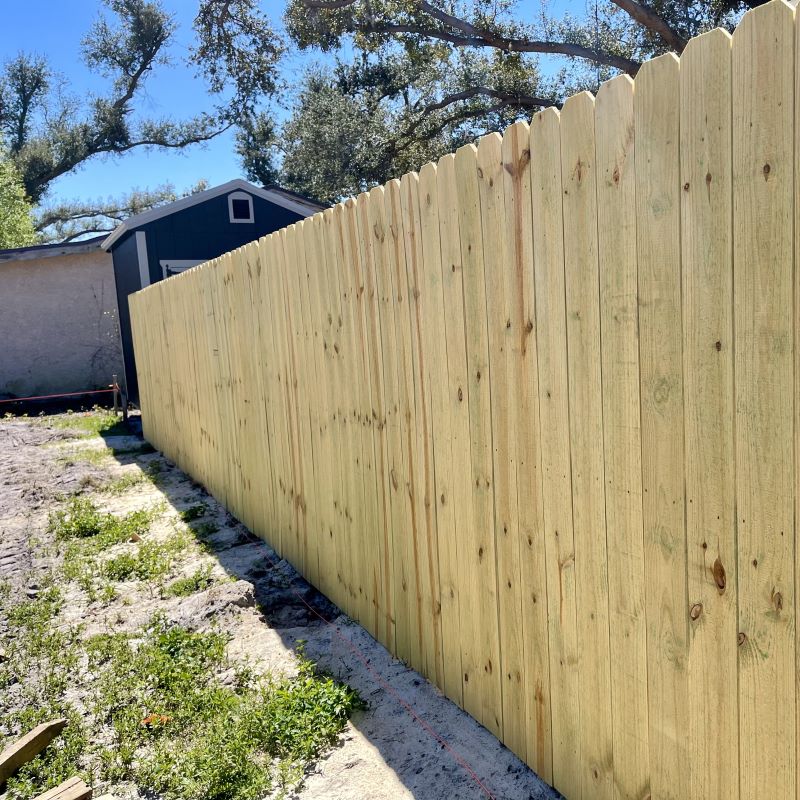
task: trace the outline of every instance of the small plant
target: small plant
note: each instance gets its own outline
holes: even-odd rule
[[[130,472],[111,482],[101,489],[105,494],[119,495],[123,494],[131,489],[144,483],[147,479],[144,473],[138,471],[136,472]]]
[[[208,507],[206,503],[203,502],[193,505],[181,511],[180,516],[181,520],[185,522],[190,522],[198,519],[204,516],[208,511]]]
[[[17,734],[21,734],[46,721],[62,717],[68,720],[67,726],[43,752],[20,768],[8,781],[6,799],[11,800],[25,800],[56,786],[75,774],[92,783],[92,774],[83,767],[82,756],[89,746],[89,737],[87,728],[81,716],[71,704],[60,700],[51,700],[41,704],[32,704],[20,711],[13,712],[5,718],[3,727]]]
[[[147,477],[154,485],[159,486],[163,481],[165,477],[164,472],[164,463],[159,460],[151,460],[145,468],[145,473]]]
[[[213,580],[211,577],[212,567],[209,565],[199,569],[192,575],[177,579],[166,588],[163,593],[165,597],[184,597],[206,589],[213,584]]]
[[[318,673],[300,650],[296,677],[261,677],[245,666],[235,670],[234,681],[223,683],[220,677],[231,669],[226,657],[227,637],[217,632],[195,632],[168,623],[163,615],[156,615],[147,626],[133,634],[104,633],[83,639],[78,629],[65,633],[51,626],[62,600],[56,589],[9,611],[13,651],[0,666],[0,687],[21,686],[26,701],[23,710],[11,710],[8,692],[0,691],[0,747],[46,719],[64,716],[70,721],[66,729],[47,749],[7,780],[7,800],[26,800],[77,774],[89,783],[129,781],[157,792],[165,800],[258,800],[274,789],[284,790],[299,782],[308,763],[337,738],[352,711],[364,706],[356,691]],[[65,695],[87,667],[92,677],[79,715]]]
[[[11,626],[33,630],[42,630],[57,615],[61,607],[62,600],[60,591],[54,586],[50,586],[33,598],[12,606],[6,610],[7,618]]]
[[[131,512],[122,517],[118,517],[110,513],[100,511],[90,498],[79,496],[71,498],[66,509],[51,513],[49,517],[49,530],[60,540],[92,539],[95,551],[130,539],[136,535],[140,536],[147,531],[153,515],[153,510],[139,510]]]
[[[135,579],[146,581],[158,581],[170,572],[175,556],[186,548],[188,543],[184,536],[175,535],[162,542],[150,541],[142,542],[136,552],[132,553],[128,552],[120,554],[110,559],[101,565],[101,574],[108,580],[120,582]]]
[[[201,539],[206,538],[218,532],[220,527],[214,522],[202,522],[190,526],[191,530]]]
[[[57,428],[81,431],[82,437],[100,436],[129,435],[130,432],[123,420],[111,411],[95,406],[91,412],[74,412],[68,411],[65,415],[53,419],[52,425]]]
[[[155,452],[154,448],[147,441],[133,446],[123,447],[79,447],[71,448],[68,453],[58,458],[58,462],[65,466],[72,466],[78,463],[86,463],[96,466],[105,465],[112,457],[117,458],[121,456],[132,455],[139,456]]]

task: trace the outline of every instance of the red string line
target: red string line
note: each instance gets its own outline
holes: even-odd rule
[[[70,393],[64,393],[45,395],[17,398],[7,399],[0,399],[0,404],[5,403],[16,403],[34,400],[48,399],[96,394],[114,392],[115,388],[110,388],[108,389],[76,392]]]
[[[293,594],[317,617],[333,629],[336,634],[359,660],[377,683],[397,701],[415,721],[418,725],[440,744],[469,775],[472,779],[490,800],[496,800],[495,795],[490,791],[467,761],[457,752],[421,717],[417,713],[410,704],[403,699],[392,686],[383,679],[370,665],[366,657],[350,639],[343,635],[340,628],[322,615],[308,603],[296,589],[289,587]],[[274,569],[277,565],[266,555],[267,560]]]

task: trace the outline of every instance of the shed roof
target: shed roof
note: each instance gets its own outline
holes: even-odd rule
[[[236,190],[244,191],[305,217],[324,209],[323,205],[297,194],[275,186],[260,188],[241,179],[235,179],[228,182],[201,192],[190,195],[168,204],[151,209],[140,214],[129,217],[101,242],[102,249],[109,250],[126,233],[154,221]]]

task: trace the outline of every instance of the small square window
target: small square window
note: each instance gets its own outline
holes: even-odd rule
[[[254,223],[253,202],[252,197],[248,194],[244,192],[235,192],[228,195],[229,215],[229,221],[232,223]]]
[[[232,199],[232,215],[235,220],[249,220],[251,216],[250,207],[250,203],[245,199]]]

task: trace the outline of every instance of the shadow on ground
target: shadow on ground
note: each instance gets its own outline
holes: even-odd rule
[[[392,656],[362,628],[345,615],[264,542],[253,535],[200,486],[142,440],[138,417],[133,417],[127,435],[117,427],[102,437],[119,465],[136,464],[149,471],[167,503],[178,513],[201,504],[204,510],[190,525],[207,550],[237,583],[224,584],[211,599],[198,597],[197,606],[187,606],[190,615],[196,607],[198,616],[219,604],[256,605],[265,624],[246,644],[251,655],[258,656],[260,637],[279,637],[286,649],[293,650],[302,643],[308,656],[323,670],[358,690],[370,707],[355,715],[342,743],[309,771],[301,795],[342,800],[393,800],[412,797],[421,800],[491,797],[502,800],[553,800],[560,797],[485,729],[456,706],[417,673]],[[65,470],[63,491],[69,491],[72,481]]]

